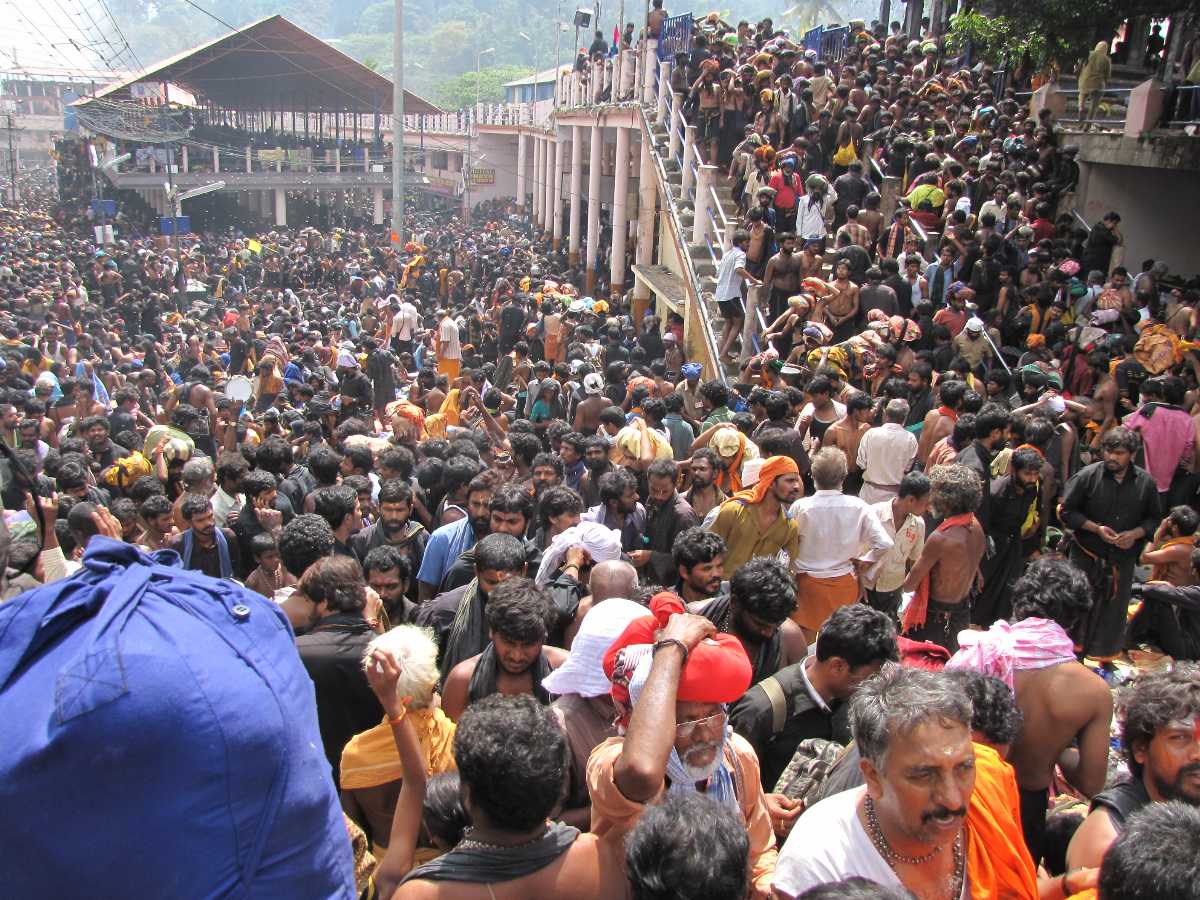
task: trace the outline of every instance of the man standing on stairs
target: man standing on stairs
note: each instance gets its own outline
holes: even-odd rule
[[[801,273],[800,259],[795,255],[796,235],[790,232],[778,234],[779,252],[769,259],[762,283],[768,294],[770,321],[774,321],[780,317],[787,308],[787,301],[789,297],[799,292]]]
[[[734,343],[742,331],[745,315],[742,293],[744,283],[757,286],[763,284],[747,270],[746,248],[749,242],[748,232],[740,230],[733,235],[733,246],[724,253],[716,273],[717,283],[714,291],[724,324],[719,351],[720,360],[732,362],[731,351]],[[770,271],[770,261],[768,267],[768,278]]]

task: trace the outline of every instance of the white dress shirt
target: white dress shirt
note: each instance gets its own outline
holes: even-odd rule
[[[890,489],[898,486],[911,467],[916,455],[918,442],[916,437],[899,423],[886,423],[881,426],[869,429],[863,436],[858,447],[857,463],[863,475],[864,482],[870,482],[864,488],[874,485]],[[864,497],[869,502],[877,502],[884,497]],[[890,495],[894,495],[895,490],[889,490]]]
[[[893,500],[886,500],[870,506],[886,532],[893,537],[893,546],[878,562],[863,574],[864,587],[881,592],[891,592],[902,586],[907,577],[910,561],[914,566],[923,549],[925,534],[925,524],[923,518],[909,514],[899,526],[894,520]]]
[[[816,578],[829,579],[843,576],[854,572],[853,560],[876,562],[892,547],[893,541],[868,505],[857,497],[845,494],[838,490],[817,490],[813,495],[799,499],[790,507],[789,516],[798,523],[800,534],[798,557],[793,562],[793,569]]]

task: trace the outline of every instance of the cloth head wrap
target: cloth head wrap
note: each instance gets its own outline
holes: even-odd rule
[[[758,481],[751,488],[741,491],[734,495],[734,499],[738,499],[751,504],[761,503],[777,478],[783,475],[792,474],[799,474],[798,466],[791,457],[783,456],[773,456],[766,459],[760,468]]]
[[[550,545],[543,554],[540,566],[535,581],[540,588],[551,581],[567,551],[573,547],[583,547],[595,563],[617,560],[621,554],[621,541],[620,532],[606,527],[600,523],[582,522],[569,528],[554,537]]]
[[[612,598],[594,606],[585,616],[571,646],[570,654],[565,662],[542,681],[542,685],[549,693],[558,695],[573,694],[585,697],[596,697],[609,693],[612,686],[605,672],[603,661],[605,653],[630,623],[646,616],[646,608],[630,600],[622,598]]]
[[[699,378],[702,372],[702,368],[701,364],[695,363],[684,363],[681,368],[682,373],[685,379],[690,380],[694,380]]]

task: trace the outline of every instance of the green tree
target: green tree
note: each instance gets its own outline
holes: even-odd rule
[[[506,65],[481,69],[479,74],[478,85],[478,96],[481,102],[488,103],[504,102],[505,96],[503,83],[530,76],[532,67]],[[446,109],[459,109],[475,104],[477,84],[475,72],[470,72],[442,82],[438,87],[434,102]]]

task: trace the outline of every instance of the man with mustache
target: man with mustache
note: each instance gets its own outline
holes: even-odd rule
[[[386,479],[381,485],[378,498],[379,519],[374,523],[351,537],[351,548],[364,560],[371,551],[379,547],[387,546],[396,549],[408,563],[413,573],[420,571],[424,551],[429,535],[424,526],[412,518],[414,499],[412,487],[401,479]],[[415,584],[407,593],[415,597]]]
[[[1120,693],[1118,702],[1122,724],[1121,743],[1133,777],[1093,796],[1089,814],[1072,839],[1066,856],[1069,868],[1100,866],[1109,847],[1123,832],[1130,816],[1142,808],[1167,801],[1177,801],[1200,808],[1200,672],[1192,665],[1178,667],[1175,671],[1142,675]]]
[[[653,584],[668,584],[675,579],[676,569],[672,550],[677,536],[700,523],[686,499],[675,489],[679,469],[672,459],[655,459],[647,469],[647,483],[646,516],[642,548],[636,549],[629,554],[631,562],[638,568],[643,582]]]
[[[993,748],[972,742],[972,704],[960,685],[945,674],[896,666],[864,683],[856,692],[850,707],[851,726],[867,785],[835,794],[809,808],[798,820],[781,852],[773,885],[777,897],[792,900],[814,886],[859,875],[888,887],[902,887],[921,898],[999,897],[1032,898],[1040,896],[1035,869],[1023,845],[1012,805],[1016,794],[1010,770]]]
[[[591,831],[598,836],[619,845],[649,805],[672,793],[699,793],[734,812],[749,833],[749,865],[754,886],[751,897],[760,900],[770,897],[776,858],[775,841],[760,781],[758,761],[750,745],[728,728],[726,705],[735,700],[750,686],[751,664],[737,638],[720,634],[707,618],[687,613],[679,597],[663,591],[650,601],[650,615],[632,621],[604,654],[604,671],[611,681],[623,736],[608,739],[593,750],[586,771],[592,803]]]

